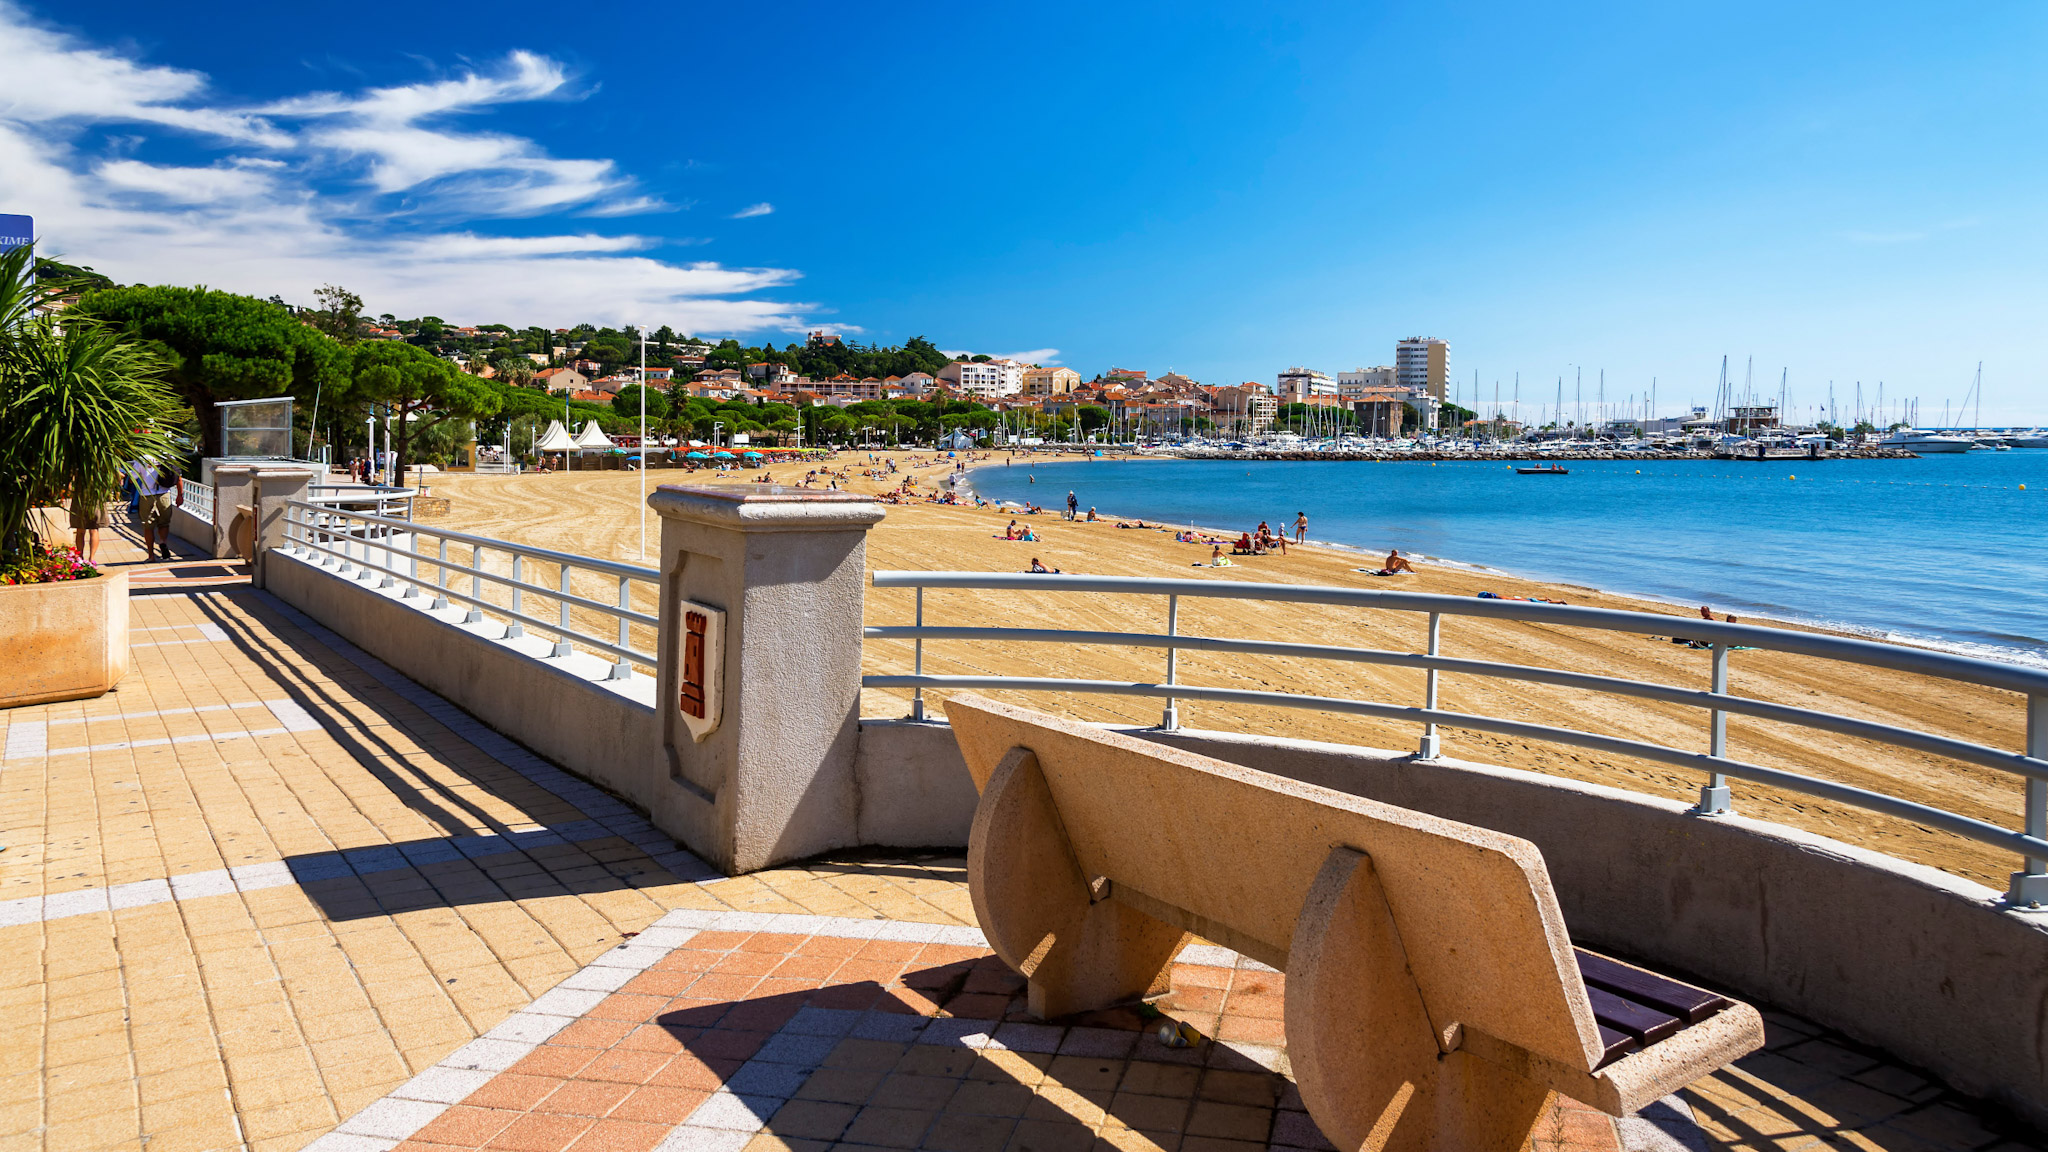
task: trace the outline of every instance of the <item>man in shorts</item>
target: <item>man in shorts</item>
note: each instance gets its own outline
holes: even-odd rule
[[[95,564],[100,531],[106,524],[106,508],[104,504],[82,502],[77,496],[70,499],[70,525],[74,532],[75,551],[88,564]]]
[[[171,559],[169,544],[170,525],[177,480],[173,472],[167,465],[138,462],[131,465],[130,473],[140,497],[137,517],[146,551],[146,560]]]

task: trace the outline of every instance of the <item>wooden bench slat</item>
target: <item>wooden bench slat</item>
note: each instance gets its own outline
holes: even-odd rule
[[[1589,990],[1598,989],[1690,1024],[1696,1024],[1730,1006],[1732,1002],[1717,994],[1575,948],[1575,955],[1582,978]]]
[[[1605,1049],[1597,1067],[1602,1067],[1641,1047],[1641,1042],[1629,1034],[1601,1024],[1598,1030]]]
[[[1589,986],[1587,991],[1596,1020],[1600,1025],[1614,1028],[1637,1037],[1647,1046],[1677,1033],[1688,1025],[1677,1017],[1623,998],[1603,989]]]

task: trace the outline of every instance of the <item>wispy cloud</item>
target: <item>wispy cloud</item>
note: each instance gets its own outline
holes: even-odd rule
[[[1035,364],[1046,366],[1058,364],[1059,348],[1041,348],[1024,351],[999,354],[996,358],[1014,360],[1029,364]]]
[[[760,202],[742,209],[732,215],[731,219],[743,219],[768,215],[774,212],[774,206],[767,202]]]
[[[654,319],[693,333],[802,329],[815,306],[756,297],[800,278],[795,270],[659,260],[657,238],[590,234],[494,236],[478,229],[488,219],[512,217],[618,217],[670,209],[608,159],[556,157],[532,139],[475,128],[469,121],[499,105],[576,97],[564,66],[534,52],[515,52],[496,64],[407,84],[344,92],[316,92],[248,108],[218,96],[203,73],[148,63],[40,25],[7,0],[0,2],[0,175],[0,203],[35,216],[44,250],[98,267],[123,282],[195,283],[303,301],[322,283],[343,283],[362,294],[373,310],[521,323]],[[154,145],[195,142],[217,154],[210,162],[173,164],[153,161]],[[97,134],[120,125],[119,139]]]

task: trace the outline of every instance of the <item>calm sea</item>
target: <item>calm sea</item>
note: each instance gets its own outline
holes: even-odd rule
[[[1983,655],[2048,664],[2048,449],[1895,459],[1741,463],[1707,461],[1571,462],[1569,476],[1521,476],[1504,463],[1105,461],[986,467],[973,472],[973,485],[985,498],[1035,502],[1053,511],[1073,489],[1084,510],[1241,532],[1263,519],[1290,532],[1297,511],[1309,514],[1310,538],[1383,554],[1387,547],[1529,577],[1891,637],[1926,641]]]

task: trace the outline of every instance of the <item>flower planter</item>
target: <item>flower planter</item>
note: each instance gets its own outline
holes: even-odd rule
[[[128,581],[126,572],[82,580],[0,587],[0,708],[99,696],[110,690],[126,673],[129,647]]]

